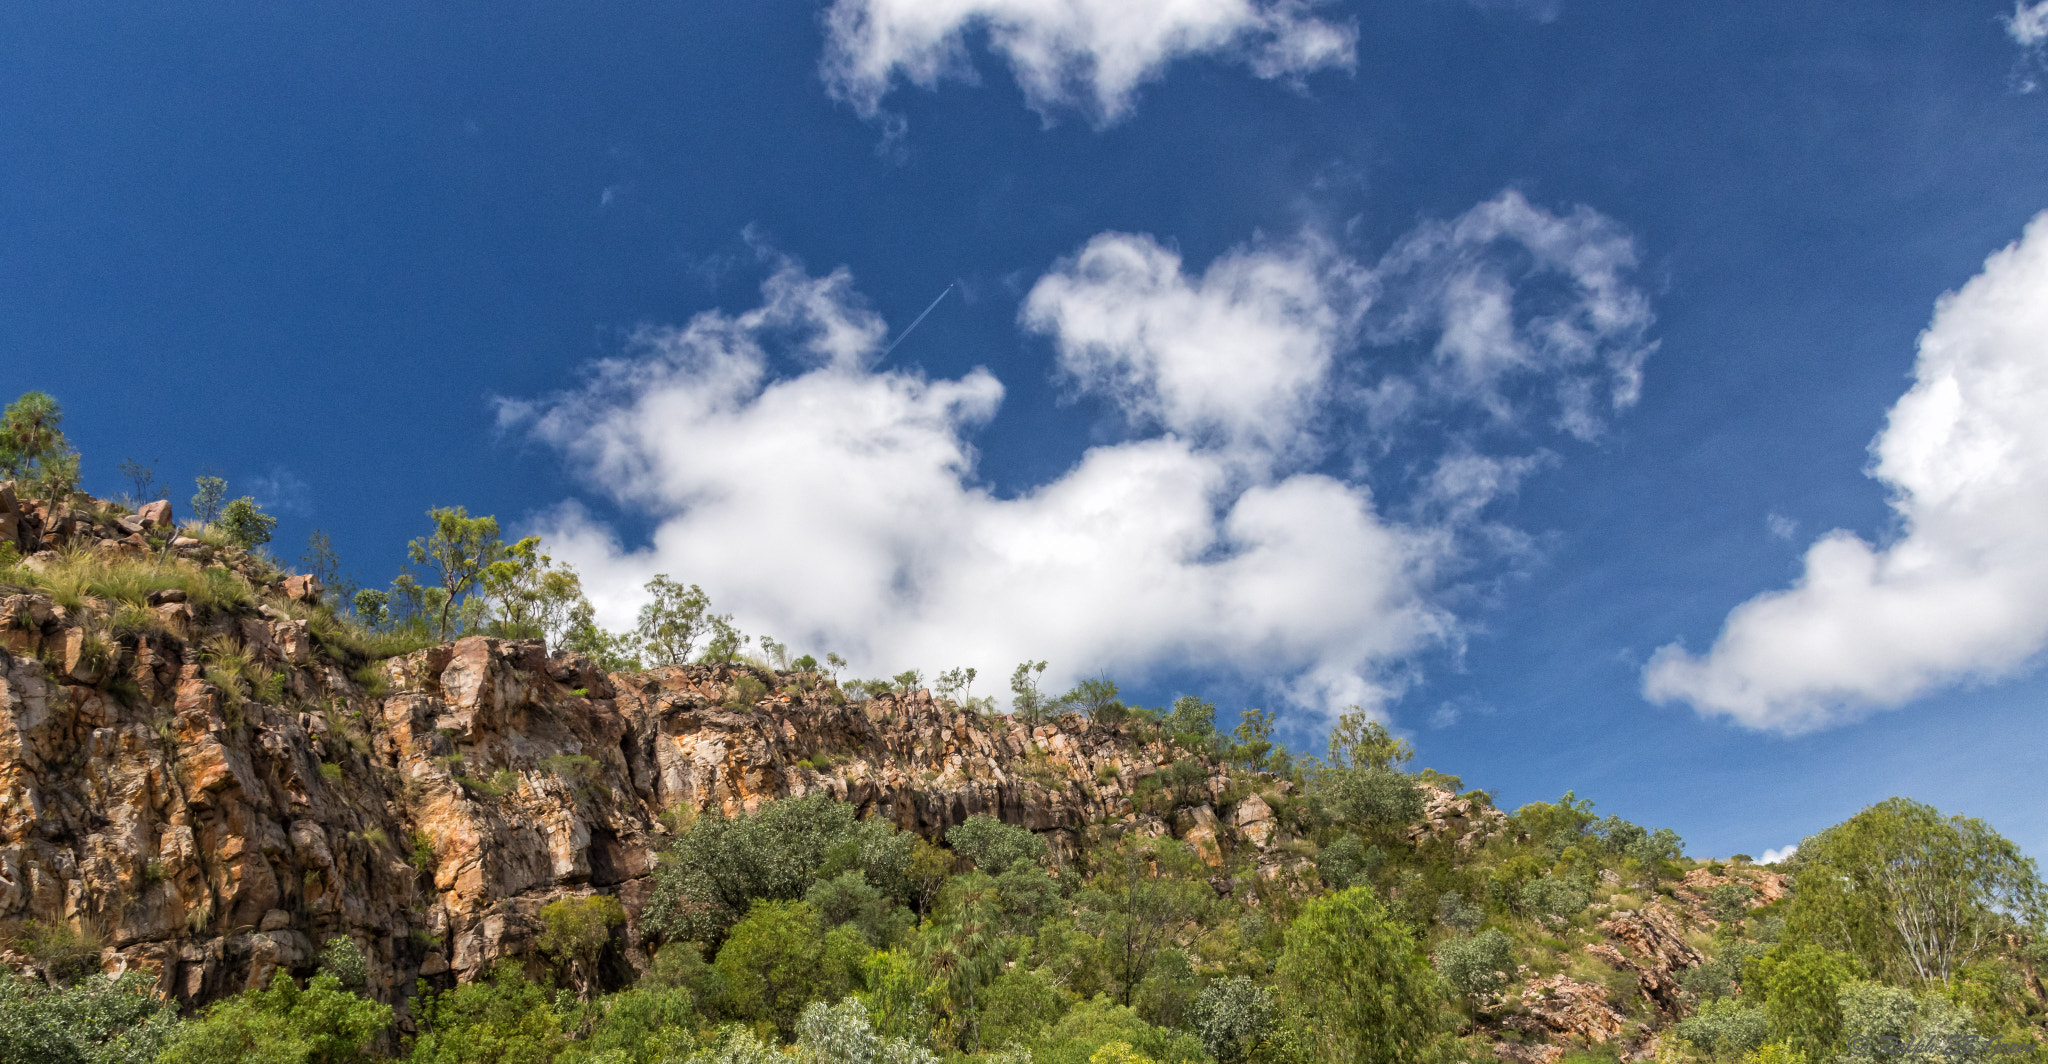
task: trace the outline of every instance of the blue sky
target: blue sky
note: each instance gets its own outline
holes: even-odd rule
[[[0,25],[0,383],[56,393],[94,489],[116,492],[121,458],[151,461],[178,483],[215,471],[279,511],[286,558],[319,526],[366,580],[388,580],[429,506],[459,503],[550,535],[615,622],[652,571],[701,583],[749,629],[855,657],[861,674],[1048,658],[1064,679],[1102,671],[1151,704],[1197,689],[1223,706],[1280,708],[1296,746],[1314,749],[1327,711],[1363,701],[1416,741],[1423,761],[1518,804],[1575,788],[1605,811],[1681,831],[1697,853],[1763,853],[1897,792],[1986,817],[2037,855],[2048,848],[2042,777],[2042,521],[2048,230],[1987,267],[2048,205],[2048,8],[1995,3],[1374,2],[1295,6],[1204,0],[1170,25],[1147,3],[844,0],[810,3],[8,5]],[[949,283],[954,292],[884,360],[880,351]]]

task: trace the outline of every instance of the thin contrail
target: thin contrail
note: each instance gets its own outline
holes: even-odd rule
[[[940,294],[885,350],[882,357],[886,358],[939,304],[955,285],[950,283]]]

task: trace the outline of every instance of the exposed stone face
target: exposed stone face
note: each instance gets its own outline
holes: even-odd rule
[[[668,810],[739,812],[773,799],[823,792],[930,838],[980,812],[1042,832],[1063,853],[1104,828],[1182,836],[1213,866],[1248,854],[1268,877],[1298,859],[1277,849],[1284,832],[1260,797],[1216,808],[1231,782],[1218,770],[1179,811],[1136,804],[1137,783],[1182,753],[1073,716],[1036,726],[965,714],[923,692],[850,703],[808,678],[733,665],[675,667],[607,677],[581,656],[548,654],[540,642],[469,638],[381,663],[384,690],[374,698],[323,653],[308,626],[266,606],[253,615],[208,614],[168,594],[150,608],[160,627],[87,646],[96,606],[73,614],[36,594],[0,598],[0,942],[25,921],[95,921],[107,929],[104,966],[157,971],[161,990],[193,1004],[266,983],[278,966],[305,972],[330,937],[352,936],[372,960],[372,991],[397,1002],[418,977],[447,982],[474,978],[499,958],[530,955],[547,901],[601,891],[619,896],[630,917],[610,978],[621,982],[648,961],[638,928]],[[223,637],[286,678],[279,706],[210,679],[199,645]],[[772,692],[752,705],[733,701],[743,678]],[[198,562],[214,549],[202,545],[179,552]],[[19,970],[29,958],[0,954]]]
[[[1428,836],[1450,840],[1462,851],[1468,851],[1505,832],[1508,824],[1506,815],[1486,803],[1463,797],[1445,789],[1431,786],[1424,788],[1425,802],[1423,821],[1407,829],[1410,842],[1419,842]]]
[[[1550,1033],[1578,1039],[1588,1045],[1604,1044],[1620,1037],[1633,1026],[1627,1017],[1609,1004],[1603,987],[1574,980],[1563,973],[1529,983],[1521,1002],[1528,1016],[1512,1018],[1521,1022],[1510,1025],[1526,1028],[1527,1033]]]

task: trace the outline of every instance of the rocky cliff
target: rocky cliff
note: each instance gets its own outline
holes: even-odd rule
[[[49,513],[4,497],[0,521],[52,586],[0,588],[0,942],[34,923],[82,928],[109,971],[137,965],[159,973],[163,990],[193,1004],[265,982],[278,966],[305,970],[322,941],[349,935],[372,957],[377,991],[395,999],[418,978],[459,981],[532,948],[540,906],[562,895],[612,892],[637,916],[662,839],[676,815],[751,808],[764,800],[823,791],[929,838],[979,812],[1046,833],[1065,850],[1090,831],[1137,830],[1186,838],[1219,869],[1236,852],[1270,877],[1302,868],[1267,800],[1209,764],[1169,803],[1140,803],[1141,781],[1183,754],[1072,715],[1035,727],[963,712],[923,691],[850,703],[819,677],[737,665],[693,666],[607,676],[579,655],[549,654],[540,642],[471,638],[366,665],[319,635],[316,582],[279,573],[238,550],[149,535],[169,514]],[[103,569],[115,564],[168,566],[247,589],[246,601],[159,589],[124,600]],[[633,919],[615,976],[647,962]],[[34,958],[11,952],[0,958],[26,969]]]

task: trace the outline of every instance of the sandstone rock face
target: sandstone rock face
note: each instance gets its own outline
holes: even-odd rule
[[[1451,840],[1460,850],[1468,851],[1505,832],[1508,824],[1506,815],[1491,806],[1437,787],[1424,787],[1425,807],[1423,821],[1407,829],[1410,842],[1419,842],[1428,837]]]
[[[1669,909],[1654,901],[1640,910],[1620,912],[1600,924],[1600,930],[1628,951],[1604,942],[1587,948],[1615,968],[1636,973],[1642,995],[1664,1013],[1675,1017],[1681,1010],[1679,975],[1683,970],[1703,963],[1705,958],[1686,942],[1679,920]]]
[[[1607,1003],[1605,989],[1596,985],[1576,981],[1561,973],[1552,977],[1531,982],[1523,998],[1523,1007],[1540,1028],[1530,1033],[1547,1032],[1579,1039],[1586,1045],[1599,1045],[1620,1037],[1631,1025],[1626,1017]]]
[[[95,608],[68,612],[37,594],[0,595],[0,943],[29,920],[105,928],[104,966],[156,971],[162,991],[194,1005],[265,982],[279,966],[305,973],[329,938],[352,937],[372,960],[373,991],[397,1003],[419,977],[445,983],[475,978],[501,957],[530,957],[549,900],[598,892],[617,895],[630,917],[607,978],[620,983],[649,961],[638,924],[669,811],[737,813],[773,799],[823,792],[930,838],[980,812],[1045,833],[1058,851],[1069,852],[1090,832],[1129,830],[1183,836],[1213,865],[1234,854],[1279,867],[1286,832],[1257,795],[1221,809],[1212,804],[1232,785],[1219,771],[1178,810],[1139,796],[1138,782],[1183,753],[1071,716],[1036,726],[964,713],[924,692],[851,703],[813,677],[736,665],[675,667],[607,677],[581,656],[548,654],[540,642],[471,638],[382,662],[375,696],[335,663],[306,624],[266,605],[253,616],[210,613],[164,595],[149,611],[161,624],[137,635],[94,628]],[[221,675],[203,648],[227,641],[283,680],[268,692]],[[0,960],[26,971],[32,959],[0,951]],[[741,687],[767,696],[742,704]]]

